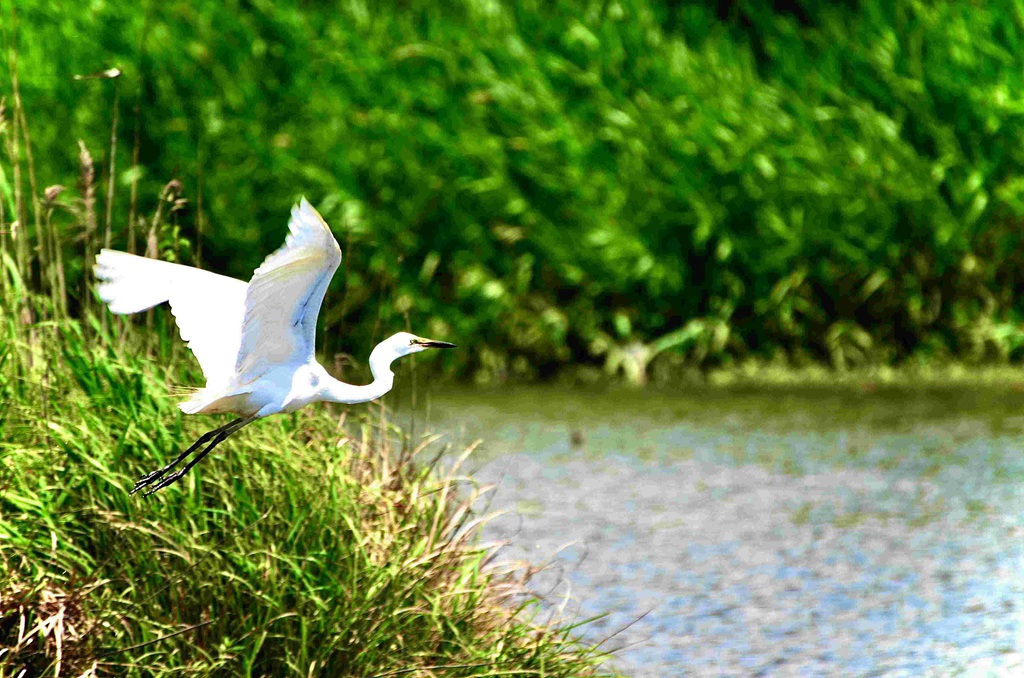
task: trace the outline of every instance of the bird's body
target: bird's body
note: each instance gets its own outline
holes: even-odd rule
[[[428,348],[448,348],[452,344],[419,338],[403,331],[375,346],[369,361],[374,380],[368,385],[351,385],[333,378],[315,359],[314,344],[316,321],[326,290],[341,261],[341,249],[326,223],[309,203],[303,200],[292,211],[286,244],[266,258],[248,283],[200,269],[105,249],[97,256],[96,271],[100,296],[114,314],[136,313],[168,301],[181,334],[202,367],[207,384],[178,406],[187,414],[235,413],[241,418],[209,433],[171,464],[139,481],[133,492],[159,481],[150,493],[174,482],[226,437],[251,421],[280,412],[293,412],[313,402],[359,403],[374,400],[392,389],[394,376],[390,364],[399,357]],[[163,477],[212,436],[213,441],[179,472]]]

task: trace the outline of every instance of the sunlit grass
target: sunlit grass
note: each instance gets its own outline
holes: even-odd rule
[[[159,466],[218,422],[208,417],[186,418],[175,408],[174,385],[203,383],[187,369],[170,315],[152,310],[138,326],[97,315],[89,270],[96,250],[110,243],[113,160],[103,169],[80,141],[79,197],[63,195],[63,186],[41,187],[32,160],[29,127],[18,93],[15,49],[10,49],[11,109],[0,95],[0,410],[0,678],[48,675],[211,676],[593,676],[605,654],[575,641],[573,626],[539,622],[540,601],[517,579],[493,565],[495,546],[479,542],[476,532],[485,519],[471,508],[483,489],[458,474],[463,453],[410,437],[390,424],[382,407],[320,408],[258,422],[175,485],[148,499],[127,494],[138,476]],[[142,235],[146,255],[175,259],[188,248],[176,223],[182,185],[175,179],[164,186],[151,217],[135,211],[139,136],[135,136],[127,249]],[[99,172],[107,171],[106,230],[101,240],[96,201]],[[67,237],[58,239],[53,217],[61,218]]]
[[[593,674],[602,656],[573,642],[570,631],[531,623],[538,606],[515,582],[486,567],[493,552],[474,538],[482,517],[469,510],[480,489],[452,469],[442,472],[432,462],[443,449],[433,444],[414,445],[389,424],[378,406],[348,413],[325,408],[264,420],[192,471],[183,482],[146,500],[127,495],[134,480],[195,438],[212,423],[181,416],[166,386],[181,375],[146,356],[135,341],[110,341],[94,323],[87,341],[80,325],[71,322],[27,327],[13,321],[4,305],[0,355],[0,593],[0,676],[33,675],[242,675],[501,675],[572,676]]]

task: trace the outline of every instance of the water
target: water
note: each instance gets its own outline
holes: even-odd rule
[[[549,566],[532,581],[547,599],[547,612],[575,620],[606,615],[582,627],[584,639],[620,649],[614,665],[632,676],[717,675],[1024,675],[1024,491],[1024,394],[1007,388],[907,391],[716,389],[676,393],[531,389],[434,393],[424,399],[417,427],[445,431],[456,446],[480,437],[486,441],[471,461],[477,480],[497,483],[489,509],[511,511],[488,525],[484,538],[508,541],[502,559]]]

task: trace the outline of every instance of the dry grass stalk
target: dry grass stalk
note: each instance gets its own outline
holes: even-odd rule
[[[164,213],[165,205],[169,203],[173,205],[176,198],[181,193],[182,185],[177,179],[172,179],[161,191],[157,206],[152,219],[146,241],[145,257],[159,259],[159,247],[164,221]],[[153,338],[154,309],[147,310],[146,321],[148,342],[147,349],[151,354],[153,347]]]
[[[33,216],[33,221],[37,236],[40,277],[50,262],[46,245],[47,238],[43,230],[40,200],[40,195],[38,189],[30,134],[27,120],[16,85],[13,87],[16,105],[15,113],[17,126],[20,130],[24,143],[24,149],[27,166]]]
[[[54,256],[51,269],[54,273],[55,279],[51,282],[54,314],[60,317],[66,317],[68,309],[65,270],[64,271],[62,248],[52,219],[54,210],[58,206],[57,200],[66,188],[61,185],[53,185],[46,188],[44,192],[44,214],[46,230],[51,235],[51,250]]]
[[[141,126],[140,109],[140,103],[137,99],[134,110],[135,118],[134,141],[132,151],[132,159],[129,206],[128,229],[128,253],[136,254],[136,229],[137,211],[139,167],[140,133]]]
[[[109,78],[114,79],[113,90],[112,117],[108,166],[108,178],[105,221],[104,247],[110,248],[112,243],[112,219],[114,195],[116,164],[117,130],[119,120],[118,111],[118,83],[121,72],[117,69],[109,69]],[[107,314],[101,314],[102,329],[106,332],[107,322]]]
[[[13,106],[11,116],[11,129],[8,135],[11,145],[8,150],[14,170],[14,184],[16,220],[21,231],[27,230],[28,216],[24,203],[21,168],[21,144],[24,143],[24,152],[27,163],[29,183],[31,190],[34,217],[41,266],[46,255],[44,235],[41,231],[41,221],[34,166],[31,148],[31,139],[20,93],[17,48],[8,49],[8,64],[10,75]],[[20,244],[19,274],[26,280],[31,278],[31,263],[28,251],[28,237],[23,237]],[[16,27],[16,17],[12,11],[11,24]]]
[[[12,633],[17,629],[16,637],[6,637],[14,643],[0,652],[0,666],[23,664],[20,675],[43,675],[52,667],[54,678],[60,678],[65,669],[77,672],[86,667],[78,676],[96,676],[96,663],[77,651],[77,645],[95,631],[96,623],[85,615],[82,605],[83,598],[96,587],[108,582],[99,582],[85,589],[69,593],[49,583],[31,588],[13,580],[0,593],[0,624]]]
[[[3,200],[0,200],[0,255],[5,257],[10,255],[9,248],[9,234],[6,222],[5,205]],[[0,140],[5,139],[7,125],[6,116],[6,99],[0,96]],[[0,273],[0,292],[6,296],[7,290],[7,278],[6,273]],[[0,141],[0,146],[5,145]]]
[[[19,115],[20,101],[17,85],[17,58],[15,50],[9,50],[8,61],[14,95],[11,123],[5,135],[6,152],[12,167],[14,203],[14,211],[11,224],[11,236],[14,246],[18,273],[24,278],[28,278],[29,268],[29,256],[28,243],[23,233],[27,215],[24,208],[20,143],[17,131]]]
[[[205,217],[203,205],[203,165],[201,160],[198,165],[197,196],[196,231],[194,265],[200,268],[202,267],[202,249],[204,230],[204,221]]]
[[[90,291],[92,280],[90,263],[94,260],[93,242],[97,229],[95,210],[95,169],[92,157],[83,140],[79,140],[80,186],[84,210],[84,254],[87,264],[83,278],[83,285],[82,300],[84,312],[88,314],[89,308]]]

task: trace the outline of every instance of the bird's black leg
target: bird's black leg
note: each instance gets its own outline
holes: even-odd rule
[[[211,432],[216,435],[209,445],[196,455],[181,469],[164,477],[152,488],[144,492],[143,496],[147,497],[152,494],[178,481],[194,466],[218,445],[234,433],[257,418],[256,416],[252,416],[235,420],[226,426]],[[157,478],[149,482],[156,482]],[[198,447],[198,443],[193,447]]]
[[[150,473],[140,478],[131,491],[130,496],[134,494],[145,487],[157,481],[213,437],[229,429],[240,422],[245,420],[241,418],[231,421],[223,426],[212,430],[204,434],[191,446],[170,463],[165,466]]]

